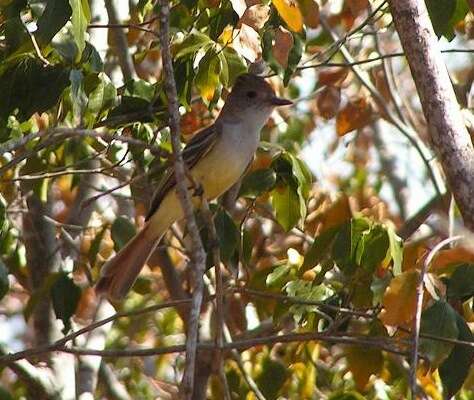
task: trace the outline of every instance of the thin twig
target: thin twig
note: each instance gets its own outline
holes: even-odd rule
[[[196,355],[198,344],[199,322],[200,311],[203,297],[204,286],[202,277],[205,271],[205,264],[206,256],[200,236],[194,214],[194,210],[188,190],[184,164],[181,152],[180,135],[180,117],[178,107],[177,93],[170,49],[169,22],[170,7],[168,0],[160,0],[160,30],[159,34],[162,56],[164,79],[164,85],[168,101],[169,122],[174,159],[174,169],[177,185],[177,196],[182,207],[191,241],[191,259],[194,267],[195,285],[192,300],[192,305],[189,315],[187,334],[185,371],[183,376],[181,389],[184,398],[191,399],[193,393]]]

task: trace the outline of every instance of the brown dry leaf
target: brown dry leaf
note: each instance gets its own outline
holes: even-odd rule
[[[318,3],[314,0],[298,0],[298,3],[303,16],[303,19],[306,26],[314,29],[318,27],[320,22],[320,12]]]
[[[241,56],[245,57],[248,61],[253,62],[260,57],[262,51],[261,47],[260,38],[257,32],[251,27],[243,23],[240,29],[232,44],[232,46]]]
[[[336,121],[336,129],[338,136],[342,136],[354,130],[362,128],[371,122],[373,117],[373,111],[366,99],[362,97],[350,102],[337,114]]]
[[[260,4],[256,4],[246,9],[244,13],[240,19],[239,24],[245,24],[251,27],[257,31],[261,29],[265,24],[269,18],[270,14],[270,7],[265,5]]]
[[[279,27],[275,33],[275,43],[273,47],[272,52],[274,57],[282,67],[286,69],[288,65],[288,58],[290,51],[293,46],[294,41],[293,36],[289,31],[282,27]]]
[[[352,374],[358,390],[363,392],[366,387],[372,374],[377,375],[382,371],[384,360],[381,350],[374,348],[358,346],[348,346],[345,351],[348,367]]]
[[[318,95],[316,100],[319,113],[324,119],[330,119],[334,117],[338,111],[341,99],[341,92],[340,88],[333,86],[326,86]]]
[[[303,17],[297,3],[293,0],[272,0],[272,2],[276,8],[280,16],[285,22],[292,31],[297,32],[301,31],[303,27]]]
[[[386,290],[382,302],[384,309],[379,317],[385,325],[393,326],[397,326],[405,324],[412,320],[416,309],[416,289],[419,278],[419,272],[415,270],[410,270],[399,275],[392,279],[389,286]]]
[[[338,67],[334,68],[333,67],[320,70],[318,76],[318,84],[321,86],[329,85],[336,86],[340,86],[346,78],[349,72],[349,69],[345,67]]]

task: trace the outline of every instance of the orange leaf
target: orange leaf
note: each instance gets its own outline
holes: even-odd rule
[[[412,320],[415,314],[416,304],[416,289],[419,278],[419,272],[415,270],[410,270],[399,275],[392,279],[389,286],[386,290],[382,302],[384,309],[381,314],[380,318],[385,325],[396,326],[402,325]]]
[[[362,128],[372,121],[373,114],[372,109],[365,98],[360,98],[349,103],[337,114],[336,123],[336,130],[338,135],[342,136],[354,130]]]
[[[325,119],[329,119],[333,118],[336,114],[339,108],[341,97],[341,93],[340,88],[333,86],[327,86],[317,95],[317,107],[320,115]]]
[[[302,13],[305,25],[313,29],[318,27],[320,22],[320,12],[318,3],[313,0],[298,0],[299,7]]]
[[[276,8],[280,16],[292,31],[298,32],[302,30],[303,24],[303,17],[299,8],[297,4],[294,0],[272,0],[272,2]]]
[[[280,65],[286,69],[288,65],[288,58],[290,51],[293,46],[294,41],[293,36],[290,32],[282,27],[280,27],[276,30],[275,37],[275,43],[272,50],[273,55]]]
[[[258,4],[250,7],[246,9],[239,22],[241,24],[245,24],[251,27],[257,31],[263,27],[269,18],[270,14],[270,7],[265,5]]]
[[[431,264],[431,268],[434,269],[445,267],[452,264],[463,263],[474,263],[474,255],[473,251],[468,249],[464,247],[457,247],[451,249],[443,250],[439,251],[436,255],[434,259]]]

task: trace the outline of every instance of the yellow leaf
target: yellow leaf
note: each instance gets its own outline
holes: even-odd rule
[[[222,32],[218,39],[218,41],[224,45],[228,45],[228,44],[232,43],[233,37],[233,28],[231,25],[227,25]]]
[[[298,32],[302,30],[303,24],[303,17],[299,8],[297,4],[294,0],[272,0],[272,2],[276,8],[278,12],[281,17],[292,31]]]

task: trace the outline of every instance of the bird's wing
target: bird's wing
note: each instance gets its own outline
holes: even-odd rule
[[[198,161],[208,154],[208,153],[214,146],[221,131],[215,123],[194,135],[190,142],[185,147],[182,153],[184,163],[187,169],[190,170],[195,166]],[[165,174],[153,196],[146,219],[147,221],[154,214],[159,207],[162,201],[168,192],[175,187],[176,183],[174,168],[170,167]]]

